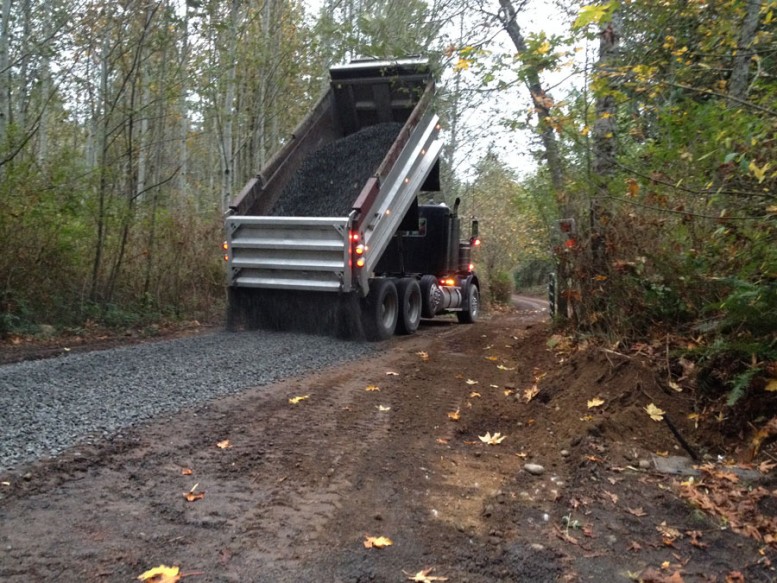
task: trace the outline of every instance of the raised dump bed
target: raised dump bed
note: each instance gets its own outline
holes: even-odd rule
[[[442,308],[476,315],[479,297],[476,279],[468,268],[462,273],[458,259],[445,262],[442,274],[409,272],[400,260],[399,270],[385,271],[378,266],[397,264],[382,259],[392,241],[409,234],[422,239],[417,197],[420,190],[439,191],[439,155],[442,147],[439,119],[430,107],[435,85],[427,62],[418,58],[393,61],[358,61],[330,70],[330,88],[295,131],[291,139],[233,201],[226,222],[230,325],[256,325],[280,328],[307,328],[344,335],[364,334],[369,338],[387,338],[397,329],[411,334],[417,327],[424,298],[421,287],[423,276],[456,276],[455,286],[468,301]],[[441,286],[435,285],[424,293],[435,297]],[[448,240],[444,256],[453,258]],[[294,314],[285,320],[278,312]],[[294,309],[284,309],[284,301]]]

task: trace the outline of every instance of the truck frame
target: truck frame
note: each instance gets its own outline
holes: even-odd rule
[[[313,322],[319,322],[318,330],[342,336],[363,336],[371,340],[385,339],[396,333],[413,334],[422,319],[447,312],[455,312],[461,322],[475,322],[480,310],[479,281],[470,262],[471,248],[478,243],[476,220],[469,240],[460,241],[459,200],[451,210],[446,205],[418,204],[419,191],[439,191],[439,159],[442,146],[440,119],[431,106],[435,87],[429,64],[425,59],[412,58],[387,61],[359,60],[330,69],[330,87],[295,130],[290,139],[232,201],[225,221],[228,301],[228,326],[268,327],[283,329],[310,329]],[[375,124],[401,122],[399,133],[345,216],[271,216],[271,212],[305,159],[323,146]]]

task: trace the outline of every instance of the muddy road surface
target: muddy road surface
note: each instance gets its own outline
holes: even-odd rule
[[[650,461],[657,450],[683,455],[670,431],[642,414],[646,394],[660,398],[649,369],[607,354],[575,356],[547,348],[551,333],[542,304],[530,304],[525,309],[493,314],[472,326],[445,319],[424,324],[415,336],[389,340],[363,358],[195,404],[69,448],[54,458],[17,465],[0,476],[0,580],[14,583],[42,581],[129,582],[158,565],[178,566],[186,582],[265,582],[272,583],[442,581],[476,583],[582,581],[773,581],[772,546],[734,532],[722,519],[700,511],[679,495],[684,477],[657,471]],[[755,486],[768,492],[761,513],[774,512],[769,477],[755,476]],[[684,424],[679,427],[712,460],[719,454]],[[613,405],[603,413],[585,406],[596,395]],[[369,537],[386,537],[392,543],[382,548],[369,547]]]

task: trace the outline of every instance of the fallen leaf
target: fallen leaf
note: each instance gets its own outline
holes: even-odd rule
[[[483,436],[479,436],[479,439],[483,442],[489,445],[496,445],[501,443],[506,437],[501,435],[501,433],[497,432],[492,435],[488,432]]]
[[[510,389],[506,388],[505,390],[504,388],[504,395],[509,397],[510,396],[514,394],[516,392],[512,389]]]
[[[287,399],[289,403],[295,405],[301,402],[310,398],[310,396],[309,395],[306,395],[302,396],[298,396],[291,398]]]
[[[662,410],[656,406],[652,403],[648,404],[644,409],[650,417],[652,419],[659,422],[663,420],[663,416],[665,415],[665,411]]]
[[[428,353],[424,351],[415,352],[417,353],[415,354],[418,355],[422,361],[428,361],[430,357]]]
[[[388,371],[384,374],[387,376],[399,376],[399,373],[392,371]]]
[[[197,483],[191,488],[189,492],[183,493],[183,497],[189,502],[192,502],[203,499],[205,496],[205,492],[195,492],[196,488],[198,487],[199,483]]]
[[[474,392],[474,391],[470,393],[469,398],[480,398],[481,396],[482,395],[478,392]]]
[[[524,400],[528,403],[539,393],[539,388],[536,384],[529,388],[524,390],[523,395]]]
[[[589,415],[586,415],[582,417],[579,419],[582,421],[589,421],[593,420],[593,416]]]
[[[489,361],[497,361],[498,359],[498,357],[496,356],[486,356],[485,359]]]
[[[429,568],[420,571],[413,575],[410,574],[404,571],[402,572],[407,576],[407,580],[418,583],[431,583],[435,581],[447,581],[448,577],[433,576],[429,574],[435,569]]]
[[[193,470],[190,468],[182,468],[181,470],[181,474],[186,476],[191,475],[193,474]]]
[[[604,404],[605,402],[604,400],[598,397],[592,399],[587,401],[587,407],[590,409],[598,407]]]
[[[468,379],[465,381],[467,385],[474,385],[478,384],[478,380]]]
[[[603,493],[610,499],[613,504],[617,504],[619,499],[617,495],[608,491],[604,490]]]
[[[771,379],[766,385],[765,390],[771,392],[777,391],[777,379]]]
[[[216,446],[221,449],[227,449],[231,447],[230,439],[226,439],[217,443]]]
[[[382,536],[378,537],[373,537],[366,535],[363,544],[365,548],[384,548],[393,545],[393,542],[390,538]]]
[[[635,541],[631,541],[627,549],[633,552],[638,552],[642,550],[642,548],[640,544]]]
[[[386,412],[391,410],[391,407],[389,406],[378,405],[377,408],[380,412]]]
[[[365,389],[365,391],[370,392],[375,392],[380,391],[380,388],[378,386],[374,385],[368,385]]]
[[[647,516],[647,513],[640,507],[637,508],[633,508],[627,507],[626,510],[629,513],[637,517],[643,517]]]
[[[669,381],[668,383],[669,387],[677,392],[682,392],[683,390],[681,386],[677,383],[674,381]]]
[[[499,370],[506,371],[512,371],[516,369],[516,367],[507,367],[501,364],[497,365],[497,367]]]
[[[148,570],[137,577],[138,580],[151,583],[176,583],[180,580],[181,576],[179,573],[180,570],[178,566],[168,567],[164,564]]]
[[[446,438],[437,438],[436,441],[437,444],[448,444],[448,441],[450,441]]]
[[[664,544],[667,544],[667,541],[672,543],[675,539],[679,539],[683,536],[680,531],[672,527],[667,526],[665,521],[660,524],[661,525],[656,526],[656,530],[661,534],[664,540]]]
[[[500,388],[499,385],[491,384],[488,386],[491,388]]]
[[[460,419],[460,411],[458,408],[457,410],[452,412],[448,412],[448,418],[453,421],[459,421]]]

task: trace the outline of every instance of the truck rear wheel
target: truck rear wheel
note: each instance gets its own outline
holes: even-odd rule
[[[368,295],[362,302],[362,319],[365,336],[369,341],[386,340],[393,335],[397,326],[399,307],[397,288],[392,280],[378,278],[370,281]]]
[[[471,282],[467,287],[466,292],[466,298],[464,302],[463,310],[456,313],[459,322],[470,324],[476,322],[479,315],[480,307],[480,299],[478,286]]]
[[[440,306],[442,299],[436,276],[430,275],[423,275],[420,281],[420,285],[422,301],[422,316],[425,318],[432,318],[437,312]]]
[[[397,324],[397,333],[406,335],[413,334],[417,329],[420,323],[422,308],[422,299],[420,286],[415,278],[404,278],[399,280],[397,284],[398,302],[399,310]]]

